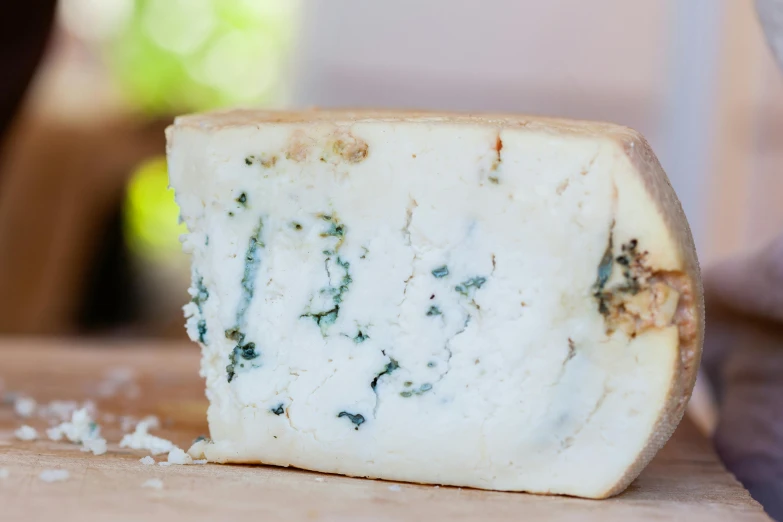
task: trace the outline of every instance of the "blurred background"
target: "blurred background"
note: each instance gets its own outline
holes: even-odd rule
[[[703,264],[760,246],[783,227],[783,178],[777,174],[783,160],[783,80],[768,49],[751,0],[550,0],[417,1],[372,2],[357,0],[59,0],[53,36],[0,158],[0,334],[153,336],[185,339],[181,307],[187,300],[188,260],[180,253],[178,211],[167,185],[163,130],[176,114],[234,105],[273,107],[361,106],[516,112],[613,121],[633,127],[648,137],[678,191],[691,224]]]

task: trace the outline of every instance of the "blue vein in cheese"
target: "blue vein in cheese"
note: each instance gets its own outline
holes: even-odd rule
[[[245,335],[242,331],[245,325],[245,317],[254,296],[255,282],[261,262],[260,250],[266,246],[262,240],[263,226],[263,218],[261,218],[258,225],[254,230],[249,240],[244,259],[245,264],[241,284],[242,292],[237,311],[236,326],[225,331],[227,338],[233,340],[237,343],[229,357],[229,364],[226,368],[228,381],[231,382],[240,368],[246,368],[246,361],[253,361],[259,358],[260,354],[256,349],[255,343],[251,342],[245,343]],[[258,367],[258,363],[254,362],[248,366],[252,367]]]
[[[199,315],[199,319],[197,323],[197,327],[199,335],[199,343],[206,344],[207,327],[205,319],[203,317],[203,304],[209,299],[209,293],[203,282],[203,278],[198,273],[194,271],[193,274],[194,285],[196,289],[196,293],[190,301],[195,304]]]
[[[471,293],[480,288],[488,280],[484,277],[476,276],[465,281],[455,287],[455,291],[466,297],[469,297]]]
[[[331,278],[330,265],[334,264],[345,272],[338,284],[333,284],[320,290],[320,294],[331,298],[332,303],[327,309],[318,311],[308,310],[299,317],[311,317],[319,327],[323,336],[327,333],[328,327],[335,323],[339,313],[344,294],[348,291],[352,282],[352,278],[349,271],[350,263],[339,256],[333,259],[345,240],[346,227],[334,215],[326,214],[317,214],[320,218],[328,223],[327,229],[320,233],[320,237],[330,239],[335,238],[336,242],[332,248],[322,250],[325,257],[325,267],[328,277]],[[355,339],[356,342],[363,342],[366,338]]]
[[[449,275],[449,271],[447,266],[443,266],[439,267],[432,270],[432,275],[437,278],[441,278],[445,277]]]
[[[337,416],[338,418],[347,417],[355,426],[355,430],[358,430],[361,424],[365,423],[365,417],[360,414],[353,414],[345,411],[341,411]]]
[[[263,230],[263,219],[260,219],[258,225],[251,235],[245,255],[245,266],[241,282],[242,292],[242,296],[237,311],[237,326],[244,326],[246,312],[249,307],[253,297],[254,291],[255,281],[261,261],[260,251],[265,245],[261,239]]]

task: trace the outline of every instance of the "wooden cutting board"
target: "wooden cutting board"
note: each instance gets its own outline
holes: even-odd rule
[[[98,419],[109,444],[109,453],[96,457],[64,442],[14,440],[13,431],[23,423],[10,404],[0,404],[0,468],[6,468],[10,476],[0,479],[0,520],[113,521],[180,521],[209,520],[235,522],[402,520],[450,521],[489,520],[614,521],[645,520],[730,521],[769,521],[760,507],[720,463],[706,440],[686,418],[666,447],[623,495],[603,501],[406,484],[351,478],[283,468],[238,465],[144,466],[138,460],[148,453],[121,449],[116,446],[122,435],[120,416],[158,415],[164,426],[153,433],[168,438],[186,450],[196,436],[207,433],[203,384],[198,375],[198,351],[197,347],[154,343],[49,342],[0,341],[0,376],[6,390],[31,396],[42,403],[54,400],[94,400],[99,410]],[[70,479],[48,484],[37,477],[45,469],[68,469]],[[159,478],[164,486],[159,490],[141,487],[150,478]],[[48,422],[35,418],[25,421],[42,432]]]

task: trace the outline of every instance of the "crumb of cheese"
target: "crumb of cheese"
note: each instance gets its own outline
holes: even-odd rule
[[[66,470],[60,469],[48,469],[43,471],[39,475],[39,479],[45,482],[51,483],[52,482],[65,481],[70,477],[70,473]]]
[[[209,443],[209,440],[203,439],[199,440],[192,445],[188,451],[188,454],[194,459],[205,459],[205,449]]]
[[[27,425],[23,425],[14,432],[17,439],[25,441],[33,441],[37,439],[38,435],[37,430]]]
[[[143,483],[141,487],[144,488],[150,488],[159,490],[163,488],[163,483],[160,479],[154,478],[150,479],[149,479]]]
[[[128,432],[132,430],[136,424],[136,420],[131,416],[124,415],[119,417],[120,423],[120,427],[123,432]]]
[[[146,456],[140,459],[139,458],[139,462],[144,465],[154,465],[155,461],[153,457],[149,456]]]
[[[161,427],[161,423],[158,417],[154,415],[149,415],[145,417],[139,422],[145,423],[148,429],[157,429]]]
[[[15,399],[14,404],[14,409],[17,415],[23,418],[28,418],[34,414],[37,406],[37,402],[33,398],[22,396],[20,396]]]
[[[69,441],[73,443],[81,443],[87,440],[98,439],[100,434],[100,428],[93,421],[89,413],[87,408],[81,408],[72,413],[71,421],[62,423],[57,426],[47,430],[47,436],[54,441],[60,441],[64,437]]]
[[[179,447],[175,447],[168,453],[168,461],[172,464],[185,465],[193,463],[193,459]]]
[[[91,452],[95,455],[101,455],[107,453],[107,444],[106,439],[102,438],[97,438],[93,439],[87,439],[83,441],[83,446],[80,451],[87,452]]]
[[[158,455],[169,452],[175,447],[171,441],[158,437],[152,435],[148,433],[149,426],[147,422],[142,421],[137,424],[134,433],[124,435],[120,443],[120,448],[127,448],[140,450],[142,449],[147,450],[153,455]]]

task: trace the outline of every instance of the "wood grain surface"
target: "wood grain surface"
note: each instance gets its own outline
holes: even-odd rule
[[[233,465],[145,466],[138,461],[148,452],[118,449],[121,436],[120,416],[158,415],[164,425],[152,433],[168,438],[186,450],[196,436],[207,433],[203,384],[198,375],[198,349],[194,346],[148,342],[118,344],[95,341],[0,341],[0,376],[5,390],[28,395],[43,403],[53,400],[94,400],[98,408],[98,419],[109,444],[109,453],[100,456],[84,453],[71,443],[46,441],[25,442],[14,439],[13,431],[23,423],[8,400],[0,406],[0,468],[6,468],[9,476],[0,479],[0,520],[107,521],[185,521],[202,520],[231,521],[399,521],[403,520],[494,521],[528,520],[581,521],[677,520],[698,521],[769,521],[757,503],[721,465],[708,443],[686,418],[668,444],[626,492],[617,497],[600,501],[364,480],[284,468]],[[37,477],[45,469],[68,469],[70,479],[48,484]],[[47,420],[33,417],[25,421],[43,433]],[[151,477],[163,482],[161,490],[141,487]]]

